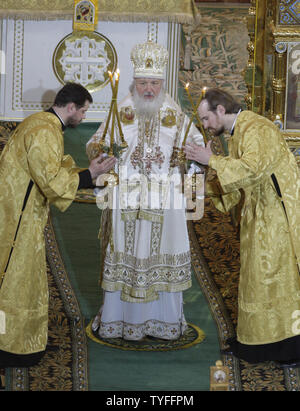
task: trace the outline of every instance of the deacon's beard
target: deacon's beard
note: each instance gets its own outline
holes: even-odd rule
[[[221,127],[214,131],[216,132],[213,133],[215,137],[220,136],[223,134],[224,134],[225,130],[225,127],[223,126]]]
[[[149,119],[155,116],[159,111],[163,104],[165,97],[165,90],[162,88],[158,96],[154,97],[152,101],[149,101],[145,100],[144,96],[140,96],[137,91],[135,86],[134,88],[133,86],[132,92],[132,96],[136,112],[137,115],[141,117],[147,118]],[[147,94],[149,93],[144,93]]]
[[[80,122],[78,119],[71,117],[70,117],[67,121],[65,125],[70,128],[75,128],[81,123],[81,119]]]

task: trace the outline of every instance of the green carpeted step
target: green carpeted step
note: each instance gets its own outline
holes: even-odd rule
[[[206,301],[195,278],[193,278],[193,285],[191,289],[184,292],[184,310],[187,321],[203,330],[206,337],[201,343],[188,348],[174,351],[158,352],[135,351],[112,348],[88,339],[89,361],[89,390],[209,390],[209,369],[220,357],[217,330]],[[86,326],[97,312],[101,303],[101,290],[98,284],[99,272],[99,249],[98,232],[100,213],[95,204],[73,203],[65,213],[61,213],[53,207],[51,211],[51,215],[56,237],[65,266],[78,301],[83,316],[86,320]]]

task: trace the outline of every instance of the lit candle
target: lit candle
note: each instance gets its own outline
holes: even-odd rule
[[[113,76],[109,71],[110,79],[111,77],[112,90],[113,94],[112,99],[113,108],[112,113],[111,137],[110,142],[110,148],[109,155],[113,156],[113,146],[114,142],[115,126],[115,122],[116,116],[118,120],[117,98],[119,79],[119,75],[120,73],[118,68],[117,71],[114,73],[115,83],[113,87]]]
[[[114,74],[115,80],[114,95],[113,97],[116,99],[117,98],[119,83],[120,72],[118,68],[117,70]]]
[[[128,146],[124,138],[124,136],[121,125],[119,113],[117,105],[117,97],[119,82],[120,75],[120,71],[118,68],[115,74],[116,87],[115,88],[115,102],[116,110],[115,110],[117,121],[118,126],[121,139],[121,147],[123,148],[127,148]]]
[[[111,72],[109,71],[108,72],[109,77],[110,79],[110,83],[113,90],[113,76]]]
[[[203,87],[201,93],[201,95],[200,95],[196,105],[196,110],[197,110],[202,100],[205,96],[206,91],[206,87]]]
[[[102,138],[100,142],[100,146],[104,146],[105,144],[105,139],[108,129],[112,113],[113,113],[114,107],[114,90],[115,88],[113,82],[113,75],[111,71],[108,71],[112,92],[112,99],[109,112],[106,123],[104,131],[102,135]]]
[[[187,93],[187,95],[192,106],[193,108],[194,106],[194,105],[190,92],[190,88],[189,90],[190,85],[188,82],[185,87],[185,89]]]

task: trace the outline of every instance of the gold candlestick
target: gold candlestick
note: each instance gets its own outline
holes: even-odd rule
[[[194,115],[190,118],[190,121],[186,130],[184,138],[182,143],[182,147],[185,146],[185,145],[188,135],[191,125],[192,124]]]
[[[191,95],[189,91],[189,83],[187,83],[185,87],[189,100],[193,109],[193,113],[190,119],[190,122],[186,131],[182,145],[183,146],[185,145],[191,125],[193,121],[194,117],[197,117],[198,123],[201,129],[201,132],[203,136],[205,144],[207,144],[207,138],[204,131],[201,121],[198,114],[198,108],[203,98],[205,97],[206,87],[203,88],[200,96],[196,104],[196,106],[194,103],[192,99]]]
[[[199,123],[200,123],[200,120],[196,109],[190,93],[189,88],[189,83],[187,83],[185,87],[185,89],[191,105],[193,109],[193,114],[194,112],[196,116]],[[201,99],[198,105],[199,105],[202,99],[205,94],[202,89],[201,98]]]
[[[115,108],[113,109],[112,118],[111,132],[110,139],[110,146],[109,155],[112,156],[113,156],[113,152],[114,136],[114,131],[115,115]]]
[[[122,129],[120,120],[119,113],[118,109],[116,108],[116,114],[117,122],[119,130],[121,141],[121,147],[124,149],[128,147],[128,145],[124,138],[124,135]],[[115,74],[116,78],[116,95],[118,92],[118,90],[120,73],[119,68]],[[116,107],[117,107],[117,103],[116,102]]]
[[[205,144],[207,144],[207,139],[203,128],[197,111],[200,104],[203,98],[205,97],[206,87],[203,88],[200,96],[195,106],[194,102],[191,97],[189,90],[189,83],[187,83],[185,87],[189,99],[193,109],[193,112],[189,123],[185,133],[180,152],[178,154],[178,158],[181,163],[184,163],[186,160],[185,151],[184,153],[183,147],[185,146],[189,131],[194,118],[196,116],[201,129]]]
[[[109,125],[111,118],[112,113],[114,106],[114,86],[113,81],[112,74],[109,70],[108,72],[108,76],[109,75],[112,92],[112,99],[111,101],[109,113],[107,118],[106,123],[99,145],[101,149],[105,146],[105,140]]]
[[[113,146],[114,142],[115,126],[115,120],[117,108],[117,102],[118,82],[118,74],[116,73],[114,73],[115,80],[115,84],[113,86],[112,76],[110,76],[111,83],[113,95],[112,96],[112,107],[113,105],[112,114],[112,122],[111,129],[110,142],[110,146],[109,155],[112,156],[113,156]]]
[[[115,133],[115,127],[116,117],[118,118],[117,98],[119,79],[119,68],[114,75],[109,71],[108,72],[109,77],[112,91],[112,97],[109,114],[107,120],[105,127],[100,144],[103,147],[105,144],[105,139],[108,129],[111,120],[110,144],[108,155],[113,157],[114,153],[114,145],[115,141],[114,137]],[[118,176],[112,168],[109,173],[114,177],[114,182],[110,185],[118,185]],[[122,125],[118,124],[120,133],[121,135],[121,126]],[[113,77],[115,78],[115,82],[113,81]]]
[[[117,119],[117,123],[121,140],[121,144],[120,145],[122,149],[128,148],[128,145],[124,138],[124,135],[122,129],[118,110],[117,105],[117,97],[119,84],[120,72],[118,68],[114,74],[109,71],[108,72],[109,77],[112,90],[112,98],[109,113],[104,131],[101,140],[99,144],[101,147],[105,146],[105,139],[111,119],[112,118],[112,126],[110,142],[110,153],[112,149],[114,137],[115,125]],[[115,77],[115,83],[112,81]]]
[[[207,88],[205,87],[204,86],[201,92],[201,97],[199,103],[198,103],[196,111],[197,111],[197,116],[198,124],[200,128],[201,132],[202,133],[205,145],[207,144],[208,140],[206,135],[201,121],[199,117],[198,112],[197,110],[203,98],[205,98],[205,95]]]

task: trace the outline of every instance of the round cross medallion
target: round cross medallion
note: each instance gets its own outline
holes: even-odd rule
[[[115,72],[117,65],[117,57],[116,52],[111,42],[105,37],[97,32],[79,31],[75,31],[68,35],[60,41],[55,50],[53,56],[53,67],[55,75],[62,84],[69,82],[74,82],[79,83],[91,92],[98,90],[104,87],[109,81],[108,71]]]

